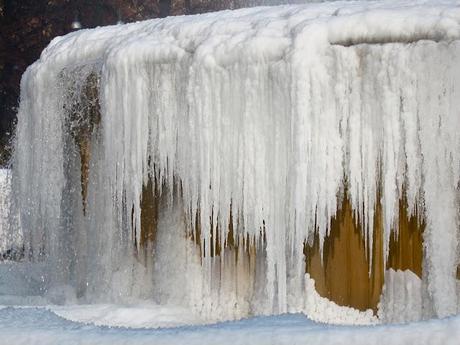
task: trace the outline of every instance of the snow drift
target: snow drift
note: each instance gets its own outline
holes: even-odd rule
[[[257,345],[324,344],[338,345],[343,344],[372,345],[376,344],[401,345],[413,344],[434,345],[457,345],[460,334],[460,321],[458,316],[441,320],[434,320],[404,325],[385,325],[361,327],[332,326],[315,323],[300,314],[252,318],[251,319],[204,326],[192,326],[164,329],[133,329],[122,327],[104,327],[68,321],[43,308],[0,308],[0,345],[26,345],[84,344],[93,345],[163,344],[189,344],[193,345],[212,344],[253,344]],[[116,316],[115,320],[124,320],[128,325],[137,316],[135,311]]]

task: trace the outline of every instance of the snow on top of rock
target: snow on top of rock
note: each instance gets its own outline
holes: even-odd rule
[[[157,61],[170,61],[183,55],[190,55],[204,63],[229,64],[237,61],[251,59],[257,61],[276,60],[289,53],[292,48],[291,41],[295,41],[299,45],[305,44],[312,50],[311,44],[340,44],[345,45],[365,43],[410,42],[424,39],[437,41],[456,39],[460,37],[460,2],[456,0],[430,1],[380,1],[332,2],[266,7],[259,7],[189,16],[173,17],[149,20],[135,23],[82,30],[54,39],[41,55],[41,61],[56,64],[58,68],[98,60],[104,61],[119,56],[127,61],[148,54],[150,59]],[[125,49],[131,53],[126,54]]]

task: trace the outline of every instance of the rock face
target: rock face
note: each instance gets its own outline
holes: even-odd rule
[[[171,15],[191,14],[216,10],[236,8],[247,6],[275,4],[301,1],[273,0],[131,0],[127,1],[119,0],[20,0],[0,0],[0,166],[6,165],[10,155],[9,142],[14,129],[16,112],[18,103],[20,78],[22,74],[29,65],[39,58],[41,52],[54,37],[65,34],[79,27],[86,28],[114,24],[120,21],[129,22]]]

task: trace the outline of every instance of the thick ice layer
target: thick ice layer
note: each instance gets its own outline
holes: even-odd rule
[[[460,156],[460,9],[460,1],[435,1],[347,2],[245,9],[196,16],[171,18],[77,32],[55,39],[23,76],[14,169],[15,201],[20,210],[27,256],[47,259],[51,272],[49,286],[69,284],[77,288],[77,296],[91,300],[116,299],[131,295],[169,299],[194,306],[205,314],[220,312],[225,319],[251,314],[304,310],[305,287],[303,245],[317,230],[322,243],[341,197],[346,192],[371,241],[375,204],[382,203],[386,254],[391,230],[397,231],[398,202],[405,192],[410,211],[421,210],[427,225],[424,236],[426,252],[424,279],[427,292],[427,314],[443,316],[457,312],[455,271],[457,263]],[[177,210],[164,214],[154,261],[172,265],[167,273],[161,265],[139,264],[133,253],[132,243],[139,243],[141,186],[153,175],[171,197],[164,202]],[[220,261],[211,257],[211,241],[225,242],[230,221],[234,224],[236,237],[249,235],[258,249],[257,259],[224,251]],[[92,79],[97,90],[101,117],[86,139],[76,129],[84,119],[68,115],[92,110],[74,105],[89,95],[84,86]],[[89,165],[87,206],[83,209],[79,157],[71,135],[90,142],[91,160]],[[185,237],[185,228],[195,224],[195,216],[199,215],[201,252]],[[175,184],[181,187],[181,200],[171,201]]]

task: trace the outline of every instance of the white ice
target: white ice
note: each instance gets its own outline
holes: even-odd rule
[[[416,321],[422,319],[423,300],[421,292],[422,288],[421,286],[422,282],[419,277],[409,270],[404,271],[389,269],[385,275],[385,282],[379,306],[379,317],[381,322],[388,323],[400,323],[410,321]]]
[[[423,291],[424,317],[450,315],[457,312],[456,271],[458,260],[460,148],[460,0],[425,1],[341,2],[255,8],[162,19],[75,32],[55,39],[22,77],[16,150],[13,165],[13,203],[20,212],[26,257],[47,264],[45,291],[68,285],[79,299],[99,303],[122,301],[130,297],[165,300],[189,307],[204,317],[231,319],[251,315],[306,311],[308,305],[303,244],[317,231],[322,242],[345,191],[371,240],[375,204],[382,203],[386,255],[390,233],[398,223],[398,201],[405,192],[411,213],[419,209],[427,225],[424,236],[425,254]],[[67,129],[74,125],[65,110],[80,99],[84,84],[90,74],[97,74],[101,120],[100,128],[92,134],[88,203],[86,216],[82,212],[79,155]],[[140,227],[140,200],[143,183],[152,176],[165,183],[159,240],[144,262],[133,254]],[[231,213],[237,239],[250,238],[259,253],[256,259],[226,250],[220,258],[210,258],[211,230],[224,245]],[[186,236],[186,229],[194,224],[197,213],[201,224],[201,252]],[[179,180],[182,188],[180,199],[172,191]],[[261,228],[265,229],[266,244],[262,243]],[[155,261],[170,265],[168,272]]]

